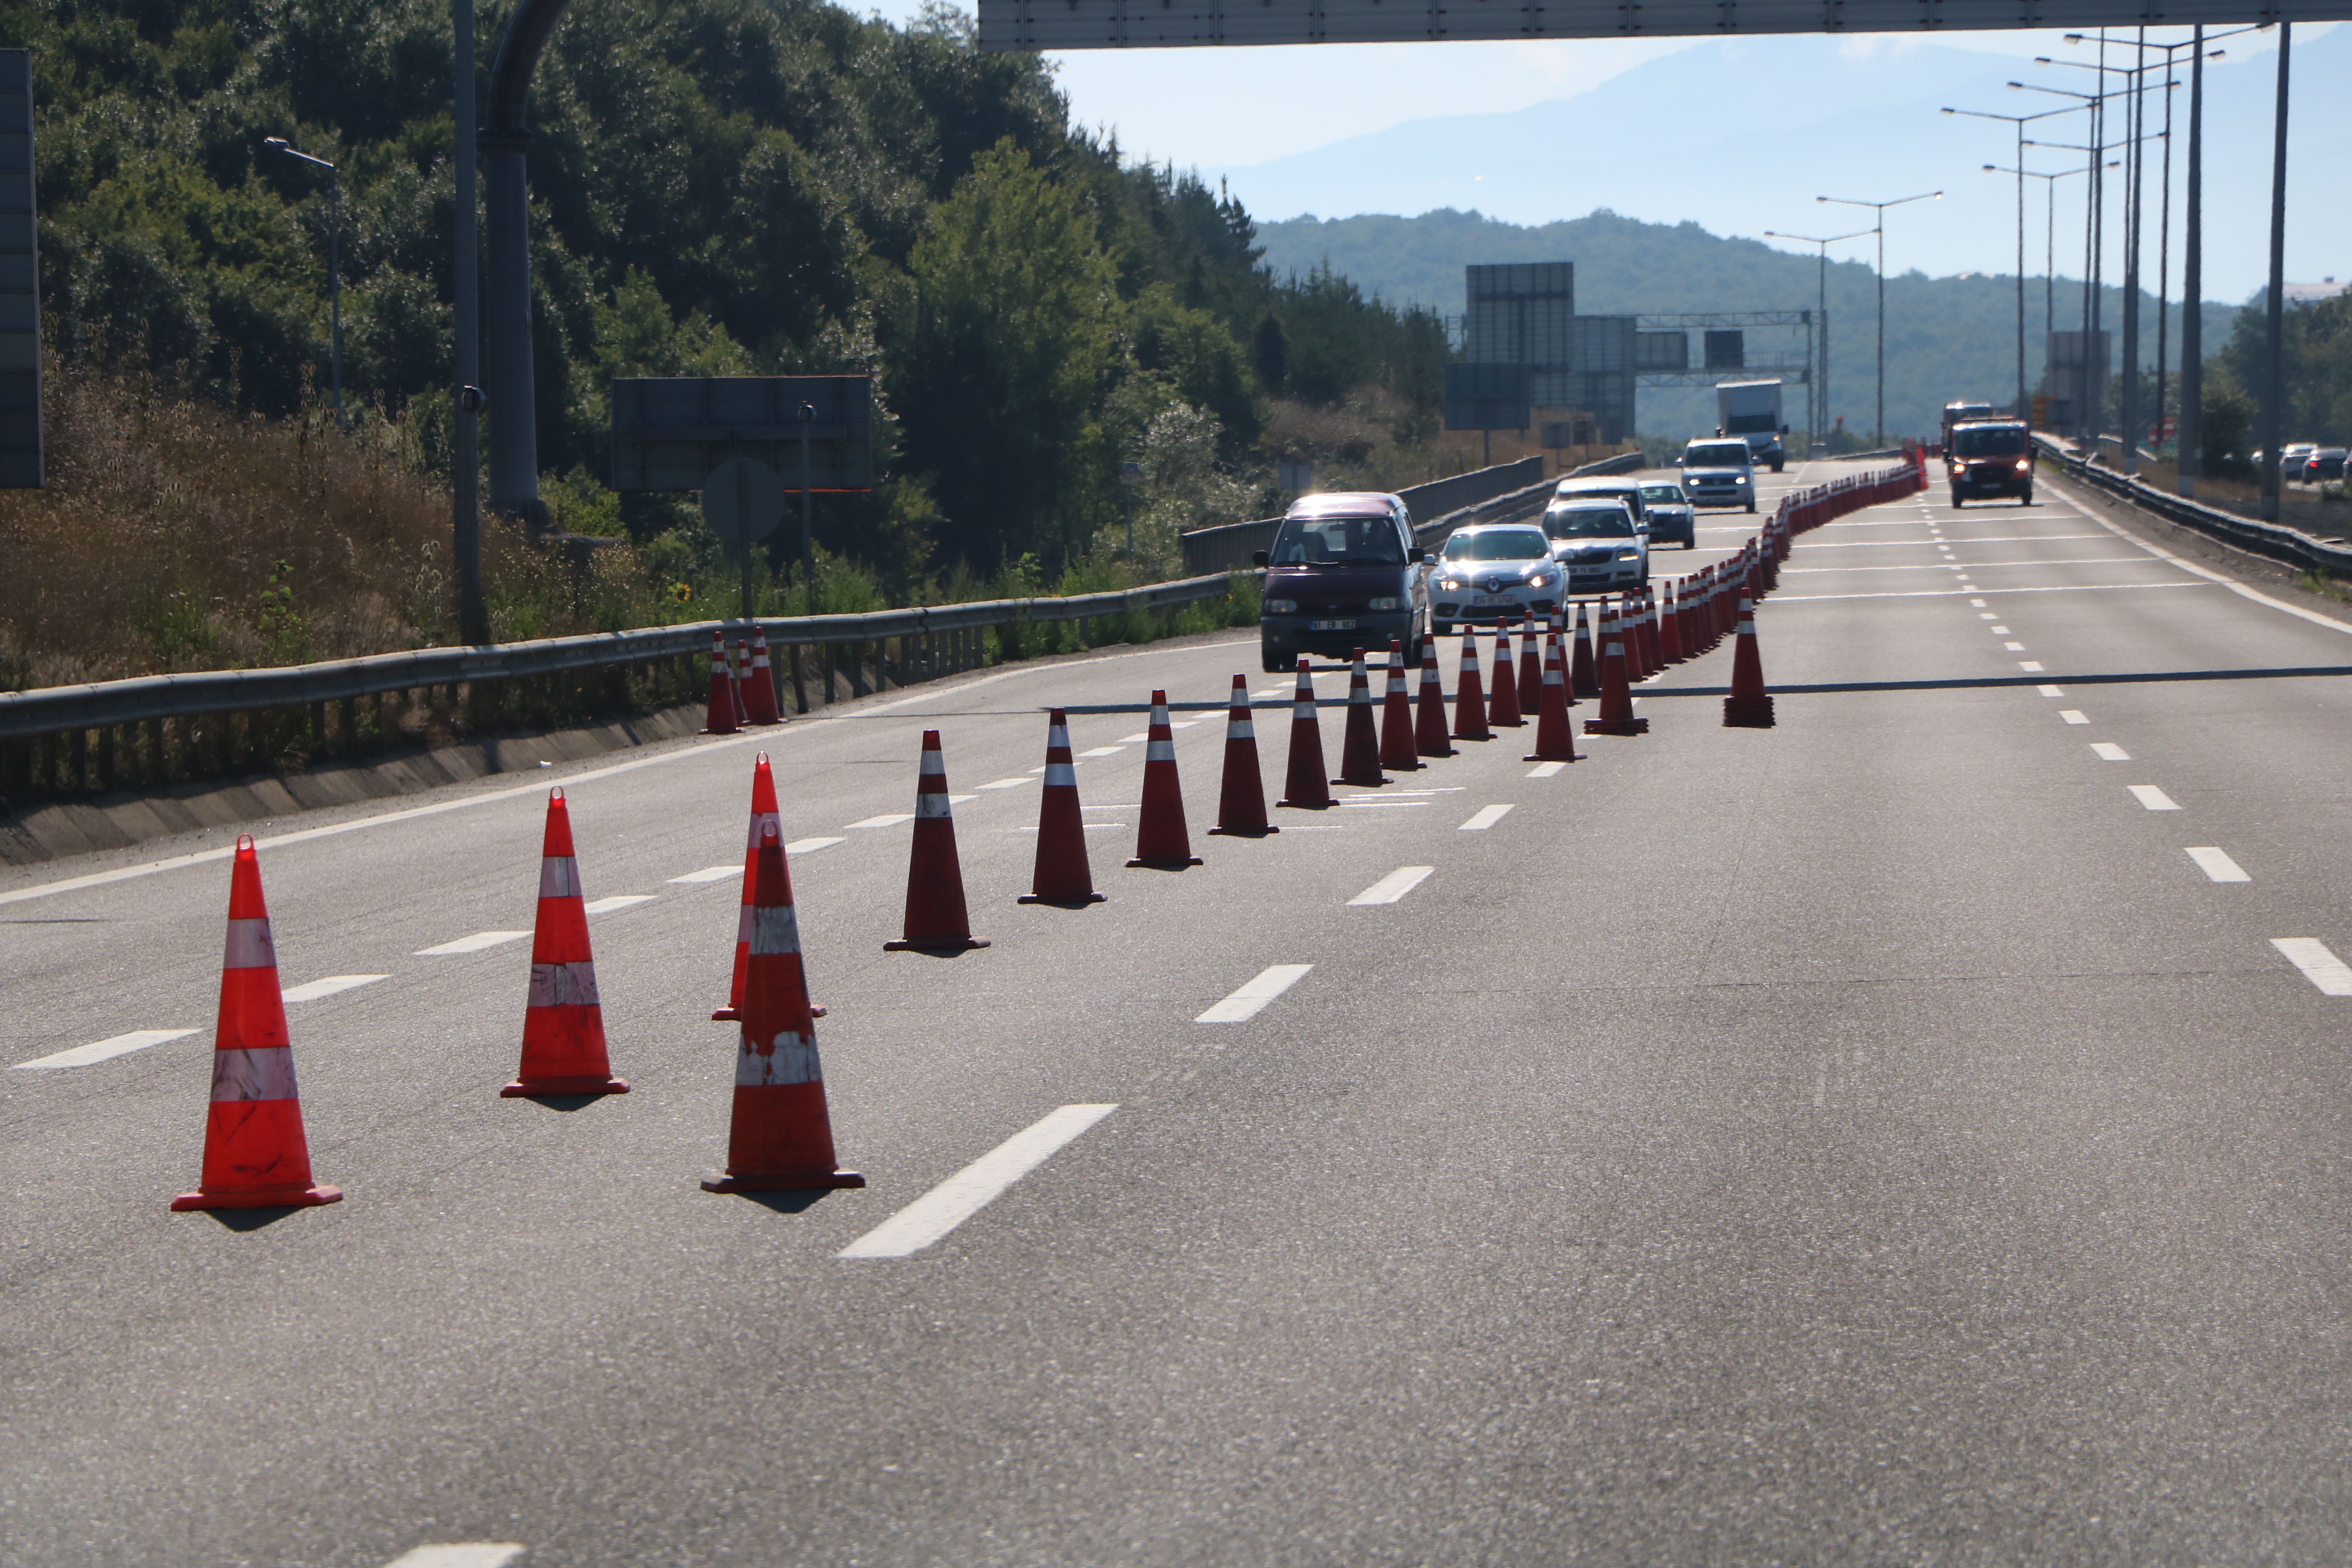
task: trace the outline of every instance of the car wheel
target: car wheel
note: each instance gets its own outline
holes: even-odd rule
[[[1404,667],[1408,668],[1416,668],[1422,664],[1423,657],[1423,644],[1421,636],[1415,635],[1403,642],[1402,656]]]
[[[1784,472],[1784,459],[1775,459],[1770,464],[1770,468],[1773,473],[1778,474]]]
[[[1965,502],[1958,491],[1954,489],[1951,493],[1951,504],[1954,510],[1959,510],[1964,508]]]
[[[2025,507],[2031,507],[2033,503],[2032,492],[2029,489],[2021,494],[2020,505]]]
[[[1757,510],[1756,502],[1751,499],[1746,504],[1745,510],[1749,514],[1754,514]]]

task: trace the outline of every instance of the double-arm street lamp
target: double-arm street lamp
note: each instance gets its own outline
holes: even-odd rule
[[[1799,236],[1777,231],[1766,231],[1764,235],[1818,246],[1817,316],[1821,335],[1812,407],[1809,412],[1809,442],[1827,442],[1829,421],[1829,331],[1826,306],[1826,245],[1874,234],[1877,230],[1865,230],[1835,237],[1821,237]]]
[[[294,149],[285,138],[273,136],[264,140],[263,146],[328,171],[331,198],[330,274],[331,328],[331,382],[333,412],[339,427],[343,422],[341,382],[340,268],[339,262],[340,205],[338,172],[335,163]]]
[[[2017,261],[2016,363],[2017,388],[2014,412],[2021,419],[2028,414],[2026,367],[2026,340],[2024,194],[2024,128],[2038,120],[2084,110],[2087,106],[2077,105],[2023,115],[2011,115],[1946,107],[1940,111],[1946,115],[1981,118],[2012,123],[2018,137],[2016,197]]]
[[[1873,209],[1877,222],[1874,231],[1877,237],[1877,322],[1876,393],[1874,426],[1874,446],[1884,444],[1885,301],[1884,214],[1890,208],[1924,200],[1940,199],[1944,193],[1940,190],[1884,202],[1817,196],[1817,203],[1862,206]]]

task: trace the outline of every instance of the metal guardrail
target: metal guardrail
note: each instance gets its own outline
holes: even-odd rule
[[[714,633],[749,637],[752,622],[709,621],[676,626],[477,647],[434,648],[282,668],[183,673],[0,693],[0,742],[150,721],[304,705],[434,687],[593,670],[709,652]],[[772,645],[824,645],[926,637],[998,626],[1077,621],[1222,597],[1232,591],[1232,574],[1221,573],[1128,590],[1065,597],[1007,599],[848,615],[757,619]]]
[[[2325,541],[2300,530],[2243,517],[2156,489],[2136,477],[2126,477],[2071,454],[2057,441],[2037,432],[2032,438],[2038,452],[2072,478],[2158,516],[2258,554],[2338,575],[2352,576],[2352,546]]]
[[[1440,521],[1543,479],[1544,460],[1540,455],[1511,463],[1493,466],[1396,491],[1413,516]],[[1251,570],[1253,553],[1270,549],[1283,518],[1273,518],[1195,530],[1181,535],[1187,570],[1196,573]],[[1417,524],[1417,535],[1432,523]]]

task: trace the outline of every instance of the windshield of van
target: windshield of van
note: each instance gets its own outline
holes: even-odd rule
[[[1405,561],[1398,528],[1390,517],[1383,515],[1375,517],[1292,518],[1284,520],[1270,557],[1275,565],[1403,565]]]
[[[1747,468],[1751,464],[1750,452],[1745,442],[1720,442],[1695,443],[1685,449],[1684,466],[1704,468],[1728,467]]]
[[[1978,458],[2023,455],[2026,449],[2026,431],[2021,426],[1997,426],[1978,427],[1961,426],[1954,432],[1953,448],[1955,456]]]
[[[1447,539],[1443,556],[1447,561],[1525,561],[1544,559],[1549,552],[1545,535],[1531,530],[1507,529],[1468,533],[1457,532]]]
[[[1669,484],[1643,485],[1641,492],[1644,501],[1674,505],[1685,504],[1687,499],[1676,485]]]
[[[1622,507],[1612,504],[1605,507],[1591,506],[1555,509],[1547,511],[1543,521],[1544,532],[1552,539],[1602,537],[1630,537],[1634,531],[1633,521]]]

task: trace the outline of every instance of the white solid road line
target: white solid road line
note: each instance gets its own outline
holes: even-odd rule
[[[2061,494],[2056,498],[2091,522],[2158,560],[2218,585],[2224,586],[2242,596],[2331,630],[2352,635],[2352,624],[2287,603],[2136,538],[2118,526],[2087,510],[2071,498]]]
[[[2217,883],[2239,883],[2251,881],[2250,876],[2226,853],[2218,847],[2188,847],[2185,852],[2210,880]]]
[[[2352,995],[2352,971],[2322,942],[2315,939],[2298,938],[2294,939],[2272,939],[2272,945],[2293,963],[2319,991],[2327,995]]]
[[[1434,872],[1434,867],[1404,867],[1382,879],[1349,901],[1349,906],[1363,906],[1395,903]]]
[[[65,1068],[89,1065],[198,1033],[194,1028],[139,1030],[15,1065],[15,1070]]]
[[[1565,769],[1569,763],[1559,761],[1542,763],[1530,771],[1526,776],[1532,778],[1547,778],[1554,776]]]
[[[654,900],[656,895],[614,895],[583,904],[584,912],[592,914],[612,912]]]
[[[2080,710],[2068,710],[2060,711],[2058,716],[2068,725],[2087,725],[2090,721],[2085,714]]]
[[[1246,1021],[1307,973],[1312,964],[1274,964],[1195,1018],[1196,1023],[1224,1023]]]
[[[904,1258],[938,1241],[1031,1171],[1118,1108],[1112,1103],[1064,1105],[976,1160],[837,1254],[842,1258]]]
[[[2109,762],[2132,760],[2129,755],[2120,745],[2110,742],[2094,742],[2090,747],[2097,757]]]
[[[667,879],[670,884],[698,884],[714,882],[741,874],[741,865],[720,865],[704,868],[686,875]]]
[[[331,976],[284,990],[281,994],[283,1002],[297,1003],[317,1000],[385,979],[390,977],[383,974],[350,974]]]
[[[1947,596],[1973,592],[2000,592],[2005,594],[2035,594],[2199,588],[2212,584],[2196,582],[2168,582],[2117,584],[2073,584],[2037,586],[2005,586],[1992,590],[1977,589],[1962,579],[1954,589],[1869,592],[1843,594],[1775,594],[1772,601],[1777,604]]]
[[[1426,807],[1436,803],[1427,800],[1386,800],[1359,797],[1338,797],[1338,803],[1341,807],[1378,808]]]
[[[520,931],[488,931],[416,952],[415,956],[437,956],[470,953],[530,936],[532,932]]]
[[[1486,805],[1460,826],[1459,831],[1479,831],[1490,828],[1514,808],[1510,804]]]
[[[788,855],[803,855],[814,852],[845,841],[841,836],[814,837],[791,841],[784,847]],[[730,868],[730,872],[740,870],[740,868]]]
[[[2171,811],[2182,809],[2157,786],[2147,784],[2126,785],[2129,792],[2143,806],[2151,811]]]
[[[424,1545],[414,1549],[387,1564],[385,1568],[506,1568],[522,1555],[526,1548],[515,1543],[475,1542]]]
[[[892,826],[914,820],[913,814],[881,814],[847,825],[849,829],[877,828]]]

